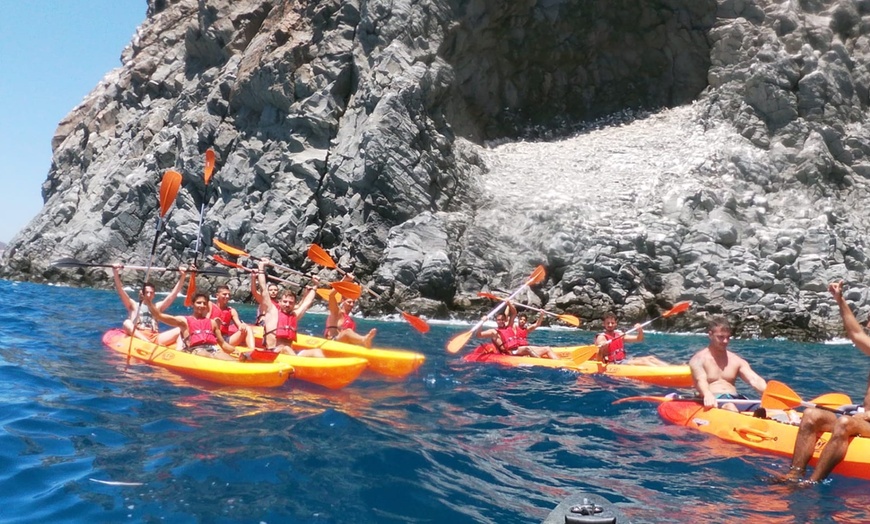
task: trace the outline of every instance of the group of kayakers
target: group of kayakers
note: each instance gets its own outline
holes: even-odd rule
[[[179,268],[179,281],[162,301],[154,303],[155,289],[152,284],[145,283],[138,301],[133,301],[124,289],[119,272],[124,265],[116,264],[112,266],[116,291],[128,312],[128,317],[123,324],[124,331],[128,335],[164,346],[176,345],[178,349],[194,354],[225,360],[250,359],[250,351],[238,351],[237,346],[254,349],[256,343],[255,328],[241,320],[236,309],[229,306],[230,290],[226,285],[216,286],[214,303],[207,293],[198,292],[192,296],[192,315],[169,315],[165,312],[177,297],[183,285],[188,269],[184,267]],[[286,354],[311,357],[325,357],[319,349],[304,349],[297,352],[291,346],[296,339],[299,321],[315,301],[319,281],[315,276],[309,285],[304,286],[301,299],[297,301],[297,294],[287,289],[282,293],[275,283],[267,283],[266,265],[268,260],[259,260],[258,268],[251,271],[251,293],[258,303],[256,324],[262,327],[262,350]],[[370,347],[377,330],[373,329],[363,336],[355,332],[356,326],[351,314],[355,304],[353,299],[342,297],[333,288],[328,295],[328,313],[324,335],[327,339]],[[159,322],[171,326],[169,330],[159,331]],[[343,280],[352,281],[352,276],[346,275]]]

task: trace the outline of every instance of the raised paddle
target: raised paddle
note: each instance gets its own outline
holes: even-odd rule
[[[159,213],[157,219],[155,237],[151,249],[147,265],[145,269],[145,274],[142,289],[147,284],[150,274],[160,234],[164,227],[165,223],[163,219],[176,198],[182,179],[181,174],[174,170],[168,170],[164,173],[159,190]],[[139,318],[139,310],[141,306],[141,302],[139,302],[136,308],[132,323],[134,329],[136,328]],[[127,355],[127,365],[129,365],[134,337],[131,334]]]
[[[767,381],[767,386],[762,396],[761,403],[762,407],[774,409],[790,409],[801,406],[806,407],[814,407],[838,413],[845,412],[839,408],[852,404],[851,398],[844,394],[840,393],[831,393],[817,397],[814,401],[808,402],[803,401],[800,396],[784,383],[775,380]]]
[[[515,306],[516,306],[535,311],[554,317],[566,323],[578,328],[581,323],[580,319],[578,317],[568,314],[557,314],[540,308],[516,302],[514,302]],[[495,300],[505,300],[505,298],[488,292],[479,292],[478,296]]]
[[[109,264],[89,263],[80,261],[74,258],[62,258],[52,262],[51,266],[64,269],[83,268],[113,268],[114,264]],[[214,267],[216,268],[206,268],[188,269],[187,271],[206,275],[229,277],[229,272],[222,268]],[[151,271],[177,271],[181,268],[175,267],[150,267]],[[147,266],[127,265],[123,265],[122,269],[139,270],[147,270]]]
[[[209,184],[215,165],[215,153],[210,147],[205,154],[204,177],[205,190],[203,200],[201,204],[199,222],[194,254],[194,258],[193,265],[195,266],[199,256],[202,234],[203,223],[209,197]],[[196,273],[191,273],[185,299],[185,307],[191,307],[193,303],[193,297],[196,291]]]
[[[263,260],[261,257],[256,257],[241,249],[222,242],[215,238],[213,241],[214,246],[231,255],[249,258],[256,261]],[[295,269],[276,263],[270,260],[266,263],[271,266],[290,273],[309,278],[312,276]]]
[[[308,257],[317,264],[331,269],[335,269],[343,275],[348,275],[345,271],[341,269],[324,249],[315,244],[311,244],[308,251]],[[410,314],[391,304],[411,326],[421,333],[426,333],[431,329],[425,321],[418,317]],[[361,286],[361,288],[379,300],[382,296],[366,286]],[[336,288],[340,293],[342,291]]]
[[[341,289],[356,295],[352,297],[355,301],[359,296],[359,288],[352,282],[333,282],[331,285],[337,292]],[[244,271],[251,272],[254,270],[226,259],[219,255],[212,255],[211,257],[215,262]],[[270,275],[266,275],[266,278],[275,282],[279,282],[300,288],[303,286],[287,279],[277,277]],[[319,296],[324,297],[328,300],[330,294],[333,290],[326,288],[321,288],[316,291]]]
[[[529,286],[543,281],[546,276],[546,272],[543,266],[538,265],[527,280],[516,290],[503,301],[502,301],[470,330],[460,333],[449,340],[446,347],[448,352],[454,354],[464,347],[470,339],[483,325],[488,320],[494,316],[505,307],[508,302],[512,300]]]

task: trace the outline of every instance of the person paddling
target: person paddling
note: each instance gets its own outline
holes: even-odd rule
[[[373,343],[373,339],[377,332],[377,329],[372,329],[364,336],[355,332],[356,326],[351,314],[356,302],[349,298],[345,298],[339,302],[337,291],[333,288],[328,297],[328,303],[329,313],[327,317],[326,326],[324,333],[325,338],[332,340],[363,346],[367,348],[371,348]],[[354,279],[350,274],[344,276],[343,281],[349,282]]]
[[[731,335],[731,326],[723,316],[713,316],[708,323],[709,343],[707,347],[699,351],[690,359],[689,364],[696,389],[703,400],[705,410],[716,407],[719,399],[741,399],[746,397],[738,394],[735,383],[738,377],[750,385],[760,393],[763,393],[767,386],[766,381],[754,371],[746,360],[728,349]],[[739,411],[734,403],[727,403],[717,407],[732,411]]]
[[[163,346],[168,346],[176,342],[181,330],[174,328],[160,333],[158,323],[152,316],[144,303],[133,301],[124,289],[119,272],[124,267],[121,263],[112,265],[115,288],[128,313],[128,317],[123,323],[124,332],[128,335]],[[186,268],[179,268],[180,278],[167,296],[155,306],[161,311],[165,311],[173,302],[180,292],[187,272]],[[153,300],[156,290],[154,285],[150,283],[144,283],[142,293]],[[135,318],[136,326],[132,326]]]
[[[147,306],[152,316],[158,321],[180,329],[184,344],[181,350],[195,355],[213,358],[221,360],[238,360],[232,354],[236,351],[235,347],[225,341],[221,333],[219,320],[208,317],[210,306],[208,294],[199,292],[193,296],[193,314],[188,316],[178,316],[168,315],[160,311],[153,303],[150,296],[142,294],[141,299]]]
[[[608,311],[602,318],[604,331],[596,336],[595,343],[599,348],[599,360],[606,363],[640,365],[647,366],[665,366],[669,364],[652,355],[628,358],[625,349],[625,342],[641,342],[644,338],[643,325],[635,324],[635,334],[627,334],[621,331],[617,330],[618,322],[616,314]]]
[[[495,316],[496,327],[484,330],[478,330],[476,334],[477,338],[489,338],[493,346],[498,353],[515,356],[547,357],[553,359],[558,359],[558,355],[548,347],[529,346],[527,338],[529,329],[525,329],[525,321],[523,327],[518,330],[514,323],[517,314],[515,306],[509,301],[506,307],[506,312],[500,312]]]
[[[807,466],[823,433],[830,432],[830,438],[822,450],[814,471],[806,482],[814,484],[825,479],[844,458],[854,436],[870,437],[870,414],[864,410],[870,403],[870,379],[868,379],[868,386],[865,394],[863,407],[857,413],[839,416],[832,411],[811,407],[806,409],[803,414],[795,443],[791,465],[785,479],[799,481],[805,475]],[[833,282],[827,288],[837,304],[846,334],[856,347],[865,354],[870,355],[870,337],[866,334],[843,296],[844,282]]]

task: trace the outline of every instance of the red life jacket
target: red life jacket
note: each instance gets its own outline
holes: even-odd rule
[[[202,345],[215,345],[218,341],[212,329],[212,319],[208,318],[198,319],[193,316],[186,316],[189,332],[189,337],[187,341],[187,347],[190,348]]]
[[[278,314],[278,321],[276,329],[273,331],[277,339],[285,339],[295,341],[297,334],[297,317],[294,311],[288,314],[279,309]]]
[[[607,358],[609,362],[618,362],[624,360],[626,356],[624,348],[624,337],[622,333],[618,331],[616,331],[611,334],[606,333],[602,333],[598,336],[603,336],[609,341]]]
[[[522,328],[517,325],[514,329],[516,338],[518,342],[518,346],[528,346],[528,328]]]
[[[345,329],[349,329],[355,331],[356,327],[355,321],[353,319],[350,315],[343,315],[343,319],[340,326],[331,326],[327,325],[324,332],[324,337],[329,338],[332,336],[337,336],[339,332],[343,331]],[[330,335],[330,330],[332,329],[336,330],[335,335]]]
[[[209,318],[211,319],[216,318],[220,320],[220,329],[222,334],[226,336],[231,335],[239,330],[233,321],[232,314],[232,308],[228,307],[226,309],[222,309],[216,304],[212,303]]]
[[[513,327],[506,327],[501,329],[497,329],[497,332],[502,344],[500,349],[504,352],[510,352],[519,347],[520,345],[514,329]]]

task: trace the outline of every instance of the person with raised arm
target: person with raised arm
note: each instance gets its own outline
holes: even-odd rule
[[[193,296],[193,314],[186,316],[175,316],[165,314],[154,305],[149,296],[142,294],[142,300],[147,306],[155,320],[180,329],[184,345],[181,350],[195,355],[213,358],[221,360],[239,360],[233,354],[237,350],[222,337],[219,319],[209,318],[210,304],[208,294],[199,292]]]
[[[297,296],[292,291],[285,291],[276,305],[268,294],[265,267],[269,260],[261,258],[258,263],[257,277],[259,284],[259,291],[253,295],[265,312],[262,318],[264,331],[263,338],[263,345],[266,351],[272,351],[292,355],[324,358],[325,354],[319,349],[307,349],[296,352],[291,346],[296,339],[298,328],[298,321],[312,305],[316,295],[317,279],[313,279],[313,284],[305,286],[303,298],[297,305]]]
[[[337,292],[333,288],[328,297],[328,314],[324,334],[324,338],[371,348],[373,343],[373,339],[377,332],[376,328],[372,329],[364,336],[355,332],[356,326],[351,314],[356,302],[352,299],[344,298],[339,303]],[[352,276],[348,274],[343,277],[343,281],[349,282],[353,280]]]
[[[830,432],[831,436],[822,450],[813,473],[805,483],[814,484],[824,480],[843,459],[853,438],[857,436],[870,437],[870,414],[864,411],[870,402],[870,378],[868,384],[862,407],[852,414],[838,414],[831,411],[814,407],[807,408],[802,416],[793,452],[792,462],[788,472],[784,478],[788,480],[801,481],[806,472],[807,466],[823,433]],[[833,282],[827,288],[837,304],[846,335],[860,351],[870,356],[870,338],[855,317],[843,295],[844,282]]]
[[[641,342],[644,338],[643,325],[637,324],[634,329],[635,334],[628,334],[617,330],[618,322],[616,314],[608,311],[602,318],[604,331],[596,336],[594,343],[599,347],[598,359],[602,362],[618,364],[625,364],[651,366],[665,366],[669,364],[652,355],[646,356],[629,358],[625,350],[625,342]]]
[[[180,331],[177,327],[161,333],[157,322],[150,313],[148,308],[144,303],[133,301],[123,287],[119,271],[125,267],[121,264],[112,264],[115,289],[128,313],[128,317],[123,323],[123,330],[127,335],[163,346],[169,346],[177,341]],[[165,311],[177,297],[184,283],[187,270],[183,267],[178,269],[180,274],[179,280],[166,297],[157,303],[156,307],[161,311]],[[156,290],[154,285],[146,282],[143,286],[141,293],[153,300],[155,296]]]

